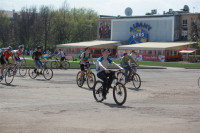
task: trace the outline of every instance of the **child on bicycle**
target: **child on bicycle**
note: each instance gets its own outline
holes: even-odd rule
[[[136,51],[134,50],[132,50],[130,55],[136,63],[138,61],[137,58],[138,56]],[[132,68],[134,71],[135,74],[137,71],[137,64],[135,64],[135,63],[131,61],[130,64]]]
[[[57,55],[56,56],[61,58],[60,61],[60,68],[64,67],[63,66],[63,63],[65,59],[65,55],[63,51],[60,49],[59,50],[59,51]]]
[[[123,68],[118,65],[115,63],[114,63],[112,59],[108,57],[110,53],[110,50],[108,49],[103,49],[102,51],[102,55],[104,56],[99,57],[96,64],[97,77],[101,79],[102,81],[103,79],[103,89],[102,96],[105,100],[106,98],[106,93],[107,95],[106,88],[106,87],[110,87],[111,86],[112,78],[114,73],[112,73],[107,69],[108,65],[109,64],[113,64],[124,72]],[[110,78],[107,78],[108,77]]]
[[[14,59],[12,55],[13,53],[12,52],[12,48],[10,45],[7,50],[5,50],[3,54],[2,54],[0,59],[2,67],[1,66],[0,78],[2,78],[2,76],[4,69],[9,63],[8,57],[9,58],[11,55],[13,62],[14,60]]]
[[[137,65],[138,64],[134,61],[136,60],[132,60],[134,59],[129,55],[126,53],[125,52],[123,58],[122,56],[121,64],[125,71],[125,82],[128,82],[128,77],[130,76],[132,69],[129,64],[129,60],[133,62]]]
[[[20,45],[18,50],[13,50],[13,52],[12,52],[14,56],[15,61],[14,62],[15,66],[14,64],[14,74],[16,74],[16,66],[17,62],[21,63],[20,54],[22,56],[24,61],[25,61],[25,59],[23,53],[23,47],[24,46]]]
[[[40,60],[41,56],[42,58],[42,54],[41,49],[43,49],[39,46],[37,46],[37,52],[36,50],[33,54],[33,58],[35,63],[35,65],[37,69],[35,69],[34,72],[36,73],[38,68],[39,69],[41,69],[40,73],[38,72],[37,74],[42,74],[44,64],[43,66],[43,64]]]
[[[90,48],[88,46],[86,49],[85,47],[85,51],[80,55],[81,60],[80,61],[81,75],[80,77],[82,81],[82,79],[85,71],[85,65],[86,67],[89,62],[88,59],[90,58],[93,64],[95,64],[93,60],[92,55],[90,52]]]

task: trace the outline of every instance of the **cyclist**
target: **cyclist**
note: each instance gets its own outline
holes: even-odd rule
[[[106,93],[107,95],[106,88],[106,87],[110,87],[111,86],[112,78],[114,73],[113,73],[107,69],[108,65],[109,64],[113,64],[124,72],[124,69],[115,63],[114,63],[112,59],[108,57],[110,53],[110,50],[108,49],[103,49],[102,51],[102,55],[104,56],[99,57],[96,64],[97,77],[101,79],[102,81],[103,79],[103,89],[102,96],[105,100],[106,98]],[[107,78],[108,77],[110,78]]]
[[[60,68],[64,67],[63,66],[63,63],[65,59],[65,55],[63,51],[60,49],[59,50],[59,51],[57,55],[56,56],[61,58],[60,61]]]
[[[132,50],[130,56],[132,57],[135,62],[139,61],[137,59],[138,56],[136,51],[134,50]],[[137,71],[137,67],[135,66],[137,66],[134,62],[130,61],[132,62],[130,63],[132,67],[132,68],[134,71],[135,74]]]
[[[136,65],[138,64],[134,61],[136,60],[132,60],[134,59],[129,55],[126,53],[125,52],[123,58],[122,56],[121,64],[125,71],[125,82],[128,82],[128,77],[130,76],[132,68],[131,68],[129,64],[129,60],[136,64]],[[129,75],[128,73],[129,71]]]
[[[38,72],[37,74],[42,74],[43,69],[43,65],[41,61],[40,60],[41,56],[42,58],[42,54],[41,50],[42,50],[41,46],[37,46],[37,52],[36,50],[33,54],[33,58],[35,63],[35,65],[37,69],[36,69],[34,70],[35,74],[37,70],[38,69],[41,69],[40,73]],[[46,60],[46,59],[45,58],[45,60]]]
[[[85,65],[86,67],[89,62],[88,59],[90,58],[93,64],[95,64],[93,60],[92,55],[90,52],[90,48],[88,46],[86,49],[85,47],[85,51],[80,55],[81,60],[80,61],[81,75],[80,77],[82,81],[82,79],[85,71]]]
[[[22,55],[24,62],[25,60],[23,53],[23,47],[24,46],[20,45],[18,50],[13,50],[13,52],[12,52],[14,56],[15,61],[14,62],[15,66],[14,64],[14,74],[16,74],[16,64],[18,61],[21,65],[21,59],[19,58],[21,54],[21,57]]]
[[[6,66],[7,64],[8,66],[9,60],[8,59],[11,55],[13,62],[14,60],[14,59],[12,55],[13,53],[12,52],[12,48],[10,45],[7,50],[5,50],[1,56],[0,60],[1,62],[2,68],[1,66],[0,78],[2,78],[3,71]]]

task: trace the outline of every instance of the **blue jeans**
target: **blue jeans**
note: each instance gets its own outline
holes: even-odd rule
[[[132,68],[131,70],[131,67],[123,67],[125,71],[125,81],[127,82],[128,81],[128,77],[130,76]],[[129,71],[129,74],[128,73]]]
[[[136,66],[132,66],[132,68],[134,71],[135,74],[137,71],[137,67]]]
[[[35,60],[37,65],[39,68],[43,67],[43,65],[41,61],[39,60]]]

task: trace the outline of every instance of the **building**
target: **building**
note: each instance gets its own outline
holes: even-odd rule
[[[148,13],[143,16],[119,16],[115,17],[111,16],[100,16],[98,25],[97,26],[98,30],[97,35],[97,39],[105,41],[103,45],[101,41],[101,43],[97,45],[95,44],[99,41],[91,42],[90,46],[94,51],[98,49],[99,50],[103,48],[111,48],[114,55],[117,50],[119,56],[122,56],[124,52],[129,52],[132,50],[137,50],[141,58],[140,60],[158,61],[162,61],[183,60],[184,54],[192,53],[196,53],[194,49],[190,51],[188,48],[191,43],[189,41],[192,37],[196,35],[200,36],[200,33],[194,33],[194,28],[197,28],[197,25],[200,25],[200,13],[189,13],[189,6],[185,6],[181,11],[174,11],[170,8],[168,12],[163,12],[163,15],[157,15],[157,10],[152,10],[152,13]],[[65,44],[65,47],[72,48],[77,47],[81,47],[79,43],[75,43],[69,45]],[[63,45],[57,45],[57,48],[62,48]],[[81,50],[77,50],[76,54],[80,54],[79,51]],[[113,41],[115,43],[109,43]],[[96,54],[97,57],[100,54]],[[98,53],[97,51],[93,53]]]

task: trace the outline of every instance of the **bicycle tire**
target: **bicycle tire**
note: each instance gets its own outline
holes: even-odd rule
[[[47,68],[43,70],[43,75],[46,80],[49,80],[53,78],[53,70],[48,68]],[[47,76],[48,74],[49,76],[50,77]]]
[[[93,88],[95,84],[96,80],[95,74],[92,72],[89,73],[91,74],[87,76],[87,84],[90,89],[94,89]],[[93,84],[91,86],[90,84],[92,80]]]
[[[37,72],[38,71],[34,72],[35,69],[29,69],[28,73],[30,78],[35,79],[37,76]]]
[[[10,70],[7,71],[5,75],[5,80],[6,84],[11,84],[13,82],[14,76],[14,71],[10,69]]]
[[[52,61],[51,64],[51,69],[57,69],[58,68],[58,64],[57,61]]]
[[[24,77],[24,75],[25,77],[27,73],[27,69],[25,65],[23,63],[19,68],[19,74]]]
[[[65,70],[70,68],[70,63],[68,61],[64,61],[63,63],[63,67]]]
[[[93,93],[94,99],[98,102],[102,102],[104,100],[102,96],[103,88],[103,82],[101,81],[96,81],[94,86]]]
[[[141,80],[140,76],[136,73],[134,73],[132,77],[133,87],[134,85],[135,89],[139,89],[141,86]]]
[[[81,71],[80,70],[77,74],[76,78],[76,82],[78,86],[78,87],[82,87],[84,83],[84,80],[80,80]],[[82,79],[83,79],[83,78],[82,77]]]
[[[114,85],[113,92],[113,97],[116,104],[121,105],[122,105],[126,102],[127,94],[126,88],[122,83],[118,82],[117,82],[115,87]],[[119,99],[117,97],[117,96],[121,96],[119,95],[123,95],[122,99],[120,102]]]
[[[117,75],[118,82],[122,83],[124,86],[126,84],[125,80],[125,76],[123,72],[118,72]]]

